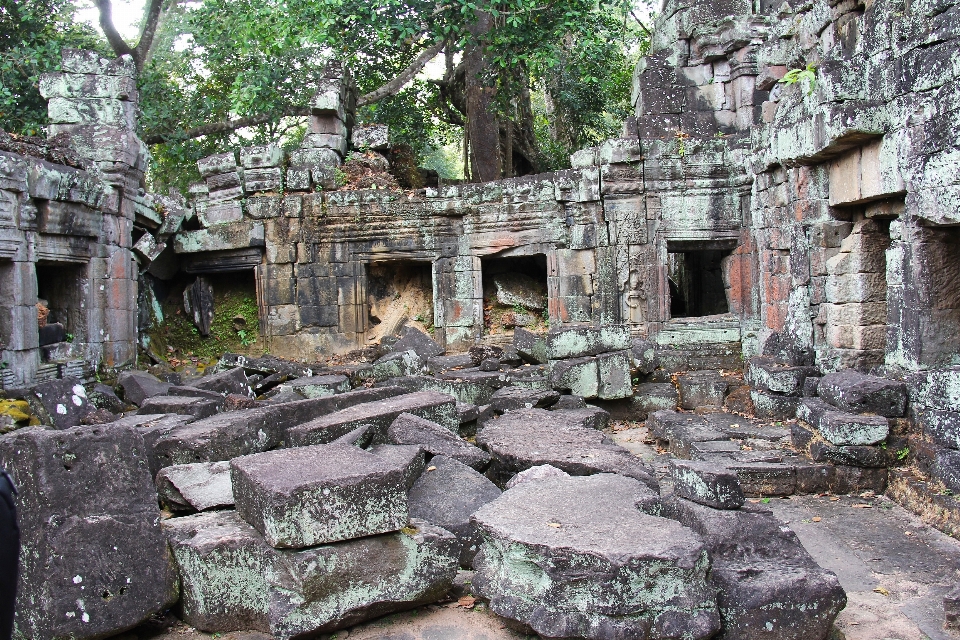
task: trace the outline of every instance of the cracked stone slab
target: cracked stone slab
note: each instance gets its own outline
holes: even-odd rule
[[[159,472],[156,479],[158,494],[162,504],[173,511],[202,511],[232,507],[235,503],[233,495],[229,461],[209,463],[198,463],[166,467]]]

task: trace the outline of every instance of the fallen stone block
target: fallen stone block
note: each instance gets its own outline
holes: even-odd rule
[[[768,356],[757,356],[749,360],[745,373],[746,382],[757,388],[784,395],[795,396],[803,395],[804,385],[808,376],[819,376],[819,371],[814,367],[792,366],[783,364]]]
[[[262,534],[269,545],[278,548],[303,548],[398,530],[406,525],[408,518],[407,499],[400,469],[389,465],[381,458],[353,446],[332,444],[278,450],[231,459],[231,475],[238,514]]]
[[[854,413],[870,413],[890,418],[905,416],[907,397],[907,389],[904,383],[848,370],[838,372],[826,374],[820,381],[818,388],[819,397],[843,411]]]
[[[205,513],[164,521],[164,527],[180,572],[182,617],[187,624],[207,632],[258,630],[282,640],[310,636],[350,626],[397,611],[418,607],[440,599],[451,587],[458,568],[459,544],[453,533],[418,520],[404,531],[294,551],[279,551],[270,547],[258,532],[231,511]]]
[[[552,411],[561,410],[569,410],[582,409],[587,407],[585,400],[580,396],[569,394],[564,394],[559,397],[556,403],[547,408]]]
[[[176,573],[160,528],[160,515],[143,440],[135,428],[119,426],[82,426],[61,430],[27,427],[0,437],[0,466],[8,470],[19,492],[16,502],[22,547],[15,620],[17,638],[102,638],[127,630],[176,602]]]
[[[155,446],[159,438],[177,428],[193,421],[194,417],[172,414],[159,414],[157,415],[135,415],[123,417],[104,426],[112,428],[134,427],[143,436],[151,478],[155,478],[158,472],[164,465],[160,457],[156,454]]]
[[[424,363],[431,358],[442,355],[445,350],[430,337],[430,336],[416,328],[408,325],[403,327],[401,331],[399,340],[393,345],[392,350],[396,352],[402,352],[410,350],[414,351]]]
[[[38,417],[43,424],[51,426],[57,429],[63,429],[78,426],[84,417],[94,409],[90,403],[81,381],[76,378],[64,378],[40,383],[28,388],[25,392],[24,396],[30,406],[31,412]]]
[[[504,351],[501,347],[494,345],[476,345],[469,348],[468,352],[475,367],[479,366],[484,360],[495,359],[499,360],[503,355]]]
[[[870,468],[887,467],[889,460],[886,451],[877,446],[835,446],[823,441],[814,441],[809,447],[811,458],[814,462],[831,462],[836,464]]]
[[[118,379],[118,384],[123,391],[123,399],[128,403],[139,406],[146,398],[159,395],[166,395],[172,385],[163,382],[148,373],[134,370],[122,372]]]
[[[553,329],[547,334],[546,341],[549,357],[553,360],[560,360],[588,356],[617,351],[627,351],[631,349],[632,343],[629,326],[625,325],[589,326],[583,325]]]
[[[427,359],[427,371],[432,374],[435,374],[454,369],[468,368],[474,366],[473,361],[469,354],[451,355],[437,356]]]
[[[454,459],[438,455],[431,460],[427,471],[422,474],[409,491],[410,516],[441,527],[456,535],[461,544],[460,566],[470,568],[481,543],[479,533],[470,518],[477,509],[500,496],[501,490],[482,474]]]
[[[370,444],[372,436],[370,426],[363,425],[333,441],[329,444],[344,444],[364,448]]]
[[[348,392],[352,389],[349,379],[342,375],[333,374],[329,375],[323,375],[300,378],[284,384],[283,386],[292,390],[305,398],[318,398]]]
[[[418,445],[373,445],[366,451],[383,459],[388,465],[400,469],[402,474],[404,487],[408,491],[422,474],[426,466],[426,457],[424,449]]]
[[[780,640],[807,640],[827,638],[836,617],[846,604],[846,595],[835,574],[818,566],[792,531],[759,505],[747,505],[737,510],[718,510],[675,497],[664,505],[669,514],[701,536],[711,556],[710,582],[718,589],[718,604],[723,626],[722,637],[749,640],[773,638]]]
[[[722,407],[729,385],[728,381],[717,371],[694,371],[681,375],[677,378],[680,406],[684,409],[691,410],[700,407]]]
[[[634,412],[636,419],[643,420],[654,412],[662,410],[673,410],[677,408],[679,400],[679,394],[677,389],[672,383],[642,383],[635,387],[631,408]]]
[[[201,389],[218,392],[224,395],[231,394],[236,394],[250,396],[251,390],[245,373],[242,367],[237,367],[232,369],[201,378],[195,381],[193,386]]]
[[[521,387],[509,386],[500,389],[493,393],[489,403],[495,412],[504,413],[508,411],[523,408],[548,408],[557,402],[560,398],[560,394],[553,390],[538,390]]]
[[[565,360],[550,360],[550,372],[549,376],[550,384],[553,389],[578,395],[584,398],[597,398],[600,390],[599,371],[596,357],[584,357]]]
[[[475,559],[474,589],[489,601],[492,612],[527,625],[546,638],[710,638],[719,630],[720,622],[716,607],[716,592],[706,581],[710,562],[700,537],[679,523],[641,512],[654,507],[660,498],[640,482],[608,473],[589,477],[549,478],[521,483],[478,510],[473,517],[483,537],[483,547]]]
[[[796,469],[793,465],[776,462],[758,462],[738,463],[734,462],[729,465],[730,470],[736,473],[744,495],[750,497],[786,496],[796,494]]]
[[[436,423],[404,412],[391,424],[386,433],[386,441],[391,444],[400,445],[420,445],[427,454],[434,456],[440,455],[448,457],[477,470],[481,471],[488,466],[491,458],[488,453],[466,442],[446,428]]]
[[[229,462],[222,462],[176,465],[162,469],[157,475],[156,484],[161,504],[172,511],[202,511],[232,507],[234,503]]]
[[[210,399],[182,396],[155,396],[145,400],[137,412],[139,414],[171,414],[190,415],[197,419],[202,419],[215,415],[220,410],[223,398],[218,401]]]
[[[840,446],[847,445],[873,445],[885,441],[889,434],[889,420],[883,417],[854,414],[836,410],[833,406],[818,398],[804,398],[797,409],[797,418],[813,426],[823,438],[832,444]]]
[[[191,386],[179,385],[174,385],[169,388],[164,396],[182,396],[223,401],[224,395],[220,393]]]
[[[535,333],[520,327],[516,327],[514,331],[514,345],[520,358],[529,363],[534,364],[546,364],[548,361],[548,353],[546,337],[540,334]]]
[[[111,387],[98,382],[88,394],[89,401],[99,409],[105,409],[115,414],[122,413],[127,407],[126,403],[119,398]]]
[[[394,351],[384,356],[371,365],[355,372],[352,377],[352,382],[355,386],[368,381],[379,382],[405,376],[420,376],[425,370],[423,360],[412,350],[405,351]]]
[[[630,397],[633,393],[631,370],[631,361],[629,351],[620,351],[601,354],[596,357],[599,383],[597,397],[601,399],[618,399]]]
[[[671,461],[671,476],[674,482],[674,491],[681,497],[717,509],[737,509],[744,504],[745,498],[736,472],[721,466],[696,462],[678,461]]]
[[[656,345],[650,341],[638,338],[634,338],[630,349],[633,369],[642,375],[648,375],[654,372],[657,368]]]
[[[652,488],[658,486],[650,468],[628,451],[609,440],[604,433],[569,422],[563,416],[565,412],[552,412],[541,409],[525,409],[506,413],[498,419],[485,423],[476,438],[478,445],[490,453],[493,459],[487,474],[498,486],[503,486],[512,476],[533,466],[548,464],[576,476],[604,473],[615,473],[640,480]]]
[[[750,392],[750,397],[755,409],[755,413],[757,417],[779,420],[787,420],[796,417],[796,412],[799,405],[799,398],[794,396],[785,396],[761,389],[752,389]]]
[[[546,478],[565,477],[571,477],[569,474],[551,465],[539,465],[525,470],[517,474],[506,483],[505,489],[508,490],[524,482],[531,482]]]
[[[453,397],[436,392],[424,391],[386,398],[380,401],[360,404],[334,412],[290,429],[288,435],[288,446],[304,446],[329,442],[361,425],[371,425],[374,442],[386,443],[386,431],[401,413],[407,413],[435,422],[446,428],[452,433],[456,433],[459,426],[456,411],[456,401]]]
[[[383,387],[374,389],[363,389],[327,397],[294,401],[217,415],[178,427],[158,437],[153,447],[153,454],[162,466],[200,462],[215,462],[285,446],[300,446],[291,442],[290,431],[319,415],[333,414],[351,406],[385,400],[404,392],[396,387]],[[358,423],[331,435],[329,441],[346,434],[362,424]]]
[[[583,427],[600,431],[605,429],[609,426],[611,417],[609,412],[601,408],[592,406],[586,406],[581,409],[570,409],[556,410],[559,417],[571,425]]]
[[[465,424],[475,422],[477,419],[479,412],[477,405],[468,403],[457,402],[456,407],[460,428],[462,429]]]

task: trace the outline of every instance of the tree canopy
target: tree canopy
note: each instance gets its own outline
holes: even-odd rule
[[[352,68],[361,94],[358,121],[390,124],[392,141],[410,145],[418,155],[462,138],[473,155],[466,171],[482,179],[561,167],[571,151],[616,134],[629,111],[630,78],[634,61],[646,44],[645,30],[631,15],[633,0],[149,0],[147,4],[139,43],[125,43],[112,27],[110,0],[97,0],[104,32],[115,53],[131,53],[140,68],[141,133],[155,156],[151,174],[156,186],[185,184],[195,178],[195,160],[226,147],[283,138],[297,145],[318,72],[329,57],[341,59]],[[49,29],[89,33],[69,21],[68,0],[26,0],[37,5],[56,5],[66,20],[50,23]],[[435,68],[430,78],[421,73],[428,62]]]

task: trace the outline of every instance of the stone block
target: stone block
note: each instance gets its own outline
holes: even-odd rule
[[[555,390],[566,391],[585,398],[594,398],[598,397],[600,389],[598,361],[596,357],[584,357],[565,360],[556,360],[550,361],[550,384]]]
[[[816,367],[791,366],[778,363],[774,358],[766,356],[757,356],[749,360],[744,379],[752,386],[779,394],[797,396],[802,395],[803,385],[807,376],[820,374]]]
[[[25,397],[30,406],[32,413],[38,417],[43,424],[51,426],[57,429],[64,429],[78,426],[83,418],[93,410],[81,381],[76,378],[65,378],[40,383],[27,389]]]
[[[848,370],[825,375],[821,380],[817,391],[821,398],[843,411],[854,412],[867,412],[887,417],[902,417],[905,413],[907,398],[907,389],[904,383]]]
[[[405,488],[400,470],[385,463],[383,459],[351,445],[330,444],[273,451],[235,458],[231,462],[231,476],[238,515],[260,532],[268,544],[276,548],[303,548],[399,530],[407,524],[408,512]]]
[[[548,408],[556,403],[560,398],[560,394],[552,390],[541,390],[515,386],[506,386],[494,392],[489,401],[494,411],[501,414],[511,410],[523,408]]]
[[[458,566],[459,543],[451,533],[421,521],[414,521],[412,528],[403,532],[370,537],[299,551],[277,551],[266,544],[261,535],[230,510],[167,520],[163,525],[181,572],[181,603],[184,621],[205,632],[221,632],[257,630],[282,640],[309,636],[351,626],[368,619],[433,602],[442,597],[451,586]]]
[[[483,536],[484,546],[476,558],[473,585],[496,614],[524,623],[544,637],[608,638],[612,637],[661,638],[671,637],[711,638],[721,626],[715,606],[715,590],[707,586],[708,557],[700,537],[678,523],[641,512],[645,509],[655,510],[654,495],[641,482],[604,473],[593,477],[548,478],[521,483],[479,509],[473,517]],[[541,579],[531,580],[528,569],[531,565],[550,569],[541,574]],[[584,583],[592,586],[586,591],[574,587]]]
[[[351,387],[349,380],[346,376],[337,374],[330,374],[326,375],[312,376],[303,378],[299,378],[291,382],[283,384],[283,387],[292,390],[304,398],[318,398],[333,395],[350,391]]]
[[[787,396],[778,394],[760,389],[756,389],[750,391],[750,398],[754,405],[756,414],[759,417],[786,420],[796,417],[797,408],[799,403],[799,398],[792,396]]]
[[[830,443],[839,446],[869,446],[885,441],[889,433],[889,420],[881,416],[856,414],[839,411],[819,398],[804,398],[797,409],[797,418],[813,426]]]
[[[599,354],[596,359],[599,383],[597,397],[601,399],[616,399],[627,398],[633,395],[631,371],[631,358],[629,350]]]
[[[811,458],[814,462],[830,462],[834,464],[868,468],[875,468],[886,467],[890,461],[886,451],[879,446],[835,446],[823,441],[814,441],[809,447]]]
[[[413,350],[421,359],[425,361],[429,358],[444,354],[444,349],[437,344],[429,335],[411,326],[404,326],[401,331],[399,340],[393,345],[392,350],[399,352]]]
[[[703,406],[722,407],[729,385],[728,381],[715,371],[696,371],[680,375],[677,380],[679,393],[680,405],[683,409],[691,410]]]
[[[205,376],[194,382],[193,386],[204,390],[211,391],[225,395],[230,394],[236,394],[250,396],[251,392],[248,380],[242,367],[236,367],[228,370]]]
[[[403,477],[403,483],[407,492],[426,469],[426,457],[424,449],[418,445],[392,445],[376,444],[369,447],[367,451],[382,458],[389,465],[400,469]]]
[[[371,125],[359,126],[354,128],[351,136],[352,144],[355,148],[362,149],[371,149],[379,151],[386,150],[389,146],[389,126],[380,124],[373,124]]]
[[[272,167],[268,168],[250,169],[245,170],[244,177],[244,189],[246,193],[269,192],[277,192],[281,190],[282,182],[282,169],[278,167]]]
[[[360,404],[334,412],[290,429],[288,436],[288,446],[303,446],[326,443],[351,431],[361,425],[370,425],[374,431],[374,440],[385,443],[385,435],[389,427],[403,412],[435,422],[448,429],[453,433],[459,427],[456,411],[456,401],[452,396],[430,391],[423,391],[384,398],[380,401]],[[342,394],[333,398],[343,397],[350,394]]]
[[[177,600],[176,573],[160,528],[160,516],[142,437],[134,427],[113,426],[84,426],[61,430],[23,428],[0,438],[0,466],[8,471],[19,491],[16,503],[22,546],[15,621],[17,638],[91,638],[111,636],[133,627],[172,605]]]
[[[175,414],[192,416],[197,419],[202,419],[215,415],[220,409],[223,399],[217,400],[183,396],[155,396],[145,400],[137,412],[139,414]]]
[[[166,467],[157,474],[156,481],[158,494],[162,505],[173,511],[204,511],[212,509],[220,509],[234,507],[234,502],[230,472],[230,463],[226,461],[208,463],[198,463]]]
[[[960,449],[960,411],[946,411],[935,409],[926,409],[919,412],[918,420],[924,434],[938,445],[956,450]]]
[[[275,144],[268,144],[242,148],[239,152],[240,165],[245,169],[266,168],[278,167],[282,165],[284,157],[284,152],[282,148]]]
[[[514,331],[514,346],[521,358],[530,363],[535,364],[545,364],[548,360],[548,351],[545,337],[517,326]]]
[[[628,350],[632,347],[629,326],[625,325],[608,325],[599,327],[591,326],[576,326],[553,329],[547,334],[547,345],[549,356],[552,360],[557,360],[590,356],[608,352]]]
[[[202,178],[207,178],[218,175],[227,173],[236,172],[237,164],[236,153],[232,151],[225,153],[213,155],[197,161],[197,166]]]
[[[671,460],[670,472],[674,482],[674,491],[681,497],[717,509],[738,509],[744,504],[745,498],[736,472],[714,464]]]
[[[396,418],[387,430],[385,438],[386,443],[397,445],[418,445],[428,454],[435,456],[445,456],[482,472],[488,465],[491,459],[488,453],[466,442],[449,429],[434,422],[404,412]],[[373,439],[379,444],[377,437]]]
[[[500,496],[502,491],[483,475],[466,465],[454,459],[438,455],[431,460],[429,469],[412,486],[409,493],[409,504],[410,516],[444,528],[457,536],[461,544],[460,565],[470,569],[474,558],[481,545],[480,535],[470,518],[479,508]]]
[[[306,168],[310,169],[324,167],[336,167],[341,165],[341,157],[336,151],[326,148],[302,148],[296,150],[291,153],[289,162],[291,168]]]

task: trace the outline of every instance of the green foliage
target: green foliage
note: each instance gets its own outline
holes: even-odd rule
[[[896,457],[898,461],[903,461],[909,456],[910,452],[909,447],[906,446],[896,451]]]
[[[816,65],[808,63],[804,69],[793,69],[787,72],[778,82],[788,85],[792,85],[805,80],[807,86],[807,95],[812,94],[815,89],[816,83]]]
[[[105,53],[109,50],[105,42],[92,28],[74,21],[75,4],[70,0],[0,0],[0,129],[23,135],[43,135],[44,128],[48,122],[46,101],[40,95],[38,85],[41,74],[59,71],[61,49],[66,48],[82,48],[95,50]]]

